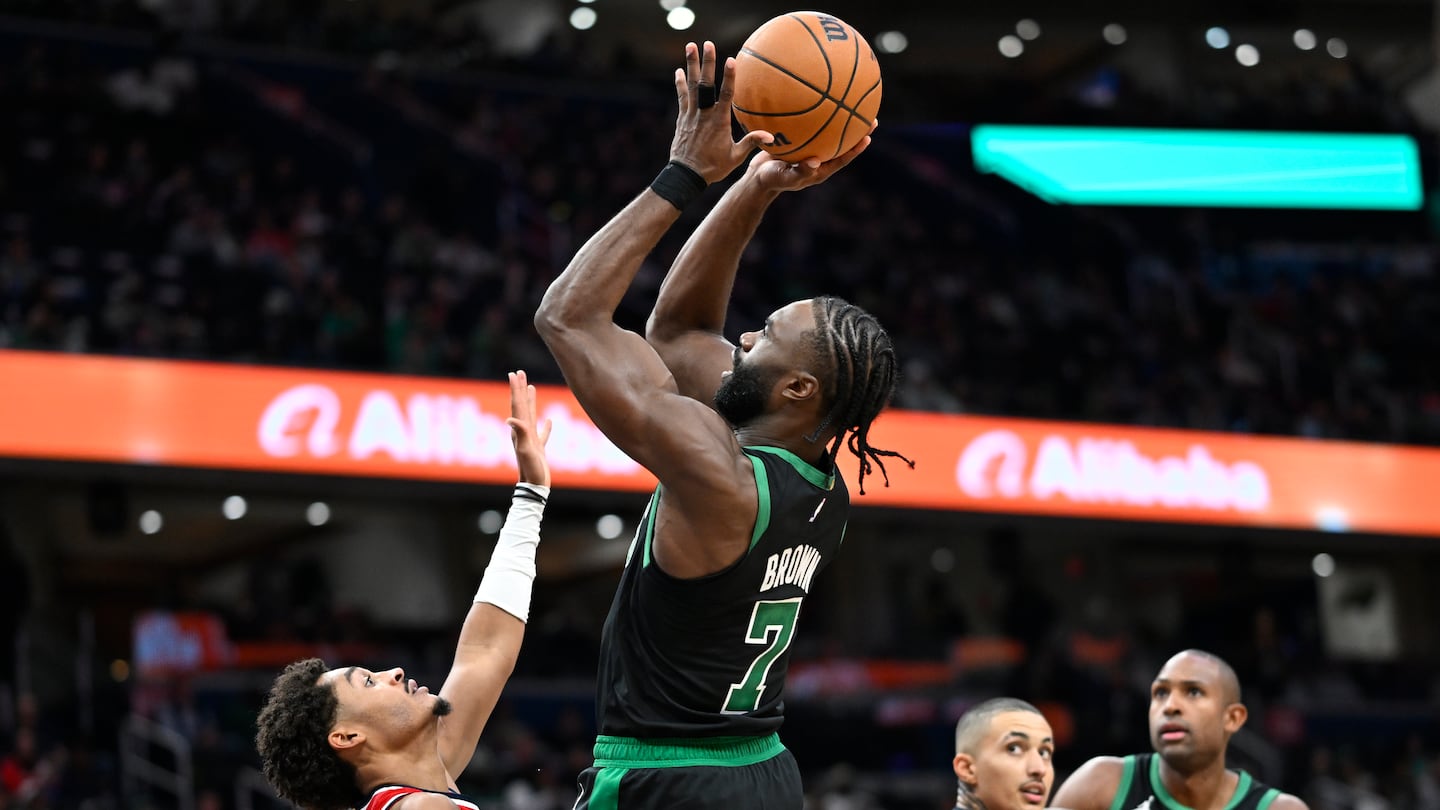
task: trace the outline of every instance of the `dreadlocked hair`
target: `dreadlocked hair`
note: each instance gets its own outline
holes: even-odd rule
[[[891,399],[897,379],[897,363],[892,341],[877,319],[859,307],[833,296],[820,296],[812,299],[815,321],[812,349],[818,361],[835,369],[825,394],[828,402],[827,416],[806,440],[817,441],[829,428],[835,431],[828,451],[833,459],[843,442],[859,460],[859,493],[864,494],[864,478],[878,466],[888,488],[889,481],[883,457],[899,458],[913,469],[915,462],[897,452],[872,447],[867,440],[871,424]]]
[[[341,810],[362,805],[366,798],[357,786],[355,767],[341,759],[326,739],[338,711],[338,699],[333,685],[317,682],[327,670],[326,664],[316,657],[292,663],[277,677],[257,719],[256,745],[262,761],[264,776],[282,797],[310,810]]]

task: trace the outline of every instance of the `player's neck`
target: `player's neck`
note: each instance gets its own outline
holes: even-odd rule
[[[1159,770],[1160,778],[1165,789],[1176,802],[1193,810],[1219,810],[1227,805],[1238,783],[1235,775],[1226,769],[1223,757],[1192,773],[1184,773],[1174,768],[1161,757]]]
[[[387,785],[405,785],[435,791],[447,791],[451,789],[452,780],[437,752],[432,749],[422,755],[412,750],[384,754],[367,763],[357,767],[357,778],[364,792],[369,793],[375,789]]]
[[[810,442],[796,435],[794,431],[789,429],[779,429],[774,425],[756,422],[739,429],[734,433],[741,446],[766,446],[779,448],[787,451],[813,466],[819,467],[827,446],[824,441]]]

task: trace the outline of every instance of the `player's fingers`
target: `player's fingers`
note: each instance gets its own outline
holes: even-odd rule
[[[678,68],[675,70],[674,81],[677,95],[680,106],[681,112],[685,111],[689,108],[689,104],[691,96],[686,78],[686,74],[684,69]]]
[[[714,42],[706,40],[703,44],[700,59],[700,82],[714,86],[716,75],[716,48]]]
[[[748,154],[753,150],[774,141],[773,133],[763,130],[751,130],[742,137],[736,144],[735,153],[741,157]]]
[[[546,419],[540,422],[537,431],[537,438],[542,447],[547,443],[551,433],[552,425],[552,420]]]
[[[845,153],[827,162],[822,166],[827,173],[832,173],[844,167],[850,163],[870,145],[872,138],[868,135],[860,139],[858,143]]]
[[[692,87],[700,81],[701,73],[700,58],[700,50],[694,42],[690,42],[685,45],[686,63],[686,77],[689,84]]]
[[[716,68],[715,63],[715,47],[713,42],[707,40],[703,44],[701,51],[699,77],[696,89],[697,95],[697,108],[702,109],[708,109],[715,106],[717,99],[717,91],[715,79]]]
[[[528,433],[528,429],[527,424],[523,421],[514,417],[509,417],[505,420],[512,432],[512,441],[518,447]]]
[[[720,104],[728,105],[732,103],[734,92],[734,79],[736,71],[736,60],[732,57],[727,57],[723,70],[723,80],[718,90],[718,100]]]
[[[509,372],[507,375],[510,388],[510,411],[513,416],[518,416],[521,412],[522,403],[521,390],[518,380],[518,376],[516,372]]]

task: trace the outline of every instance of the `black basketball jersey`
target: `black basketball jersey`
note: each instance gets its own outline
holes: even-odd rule
[[[748,553],[728,569],[702,578],[681,580],[664,573],[653,559],[655,516],[664,491],[657,487],[638,528],[604,627],[597,685],[597,709],[600,734],[621,737],[695,737],[761,735],[776,731],[783,721],[783,691],[793,636],[804,599],[819,572],[831,562],[842,543],[849,511],[848,490],[828,457],[820,470],[783,449],[747,446],[759,494],[757,516]]]
[[[1110,810],[1190,810],[1171,796],[1162,783],[1159,770],[1160,764],[1159,757],[1153,754],[1124,756],[1122,777]],[[1281,792],[1255,780],[1246,772],[1241,769],[1234,794],[1224,810],[1266,810]]]

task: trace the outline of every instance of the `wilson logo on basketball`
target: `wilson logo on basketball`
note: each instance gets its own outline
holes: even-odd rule
[[[849,37],[846,24],[837,18],[818,14],[817,19],[827,40],[832,42],[839,41],[847,41]]]
[[[257,426],[257,441],[264,454],[276,458],[340,456],[358,462],[384,457],[397,462],[421,465],[456,465],[472,467],[515,466],[510,430],[501,412],[489,413],[472,396],[414,393],[403,401],[387,389],[371,389],[353,403],[345,403],[332,387],[320,384],[302,384],[281,392],[266,406]],[[552,404],[540,414],[554,425],[546,453],[553,470],[630,474],[640,468],[583,417],[561,404]]]
[[[1250,460],[1239,460],[1229,463],[1215,459],[1205,444],[1193,443],[1184,455],[1148,456],[1131,441],[1096,437],[1081,437],[1073,441],[1058,435],[1045,435],[1033,453],[1019,433],[998,428],[978,435],[963,448],[956,467],[956,480],[962,492],[974,499],[1048,499],[1059,496],[1077,503],[1116,504],[1174,509],[1202,509],[1218,511],[1261,512],[1271,505],[1271,485],[1265,469]]]

